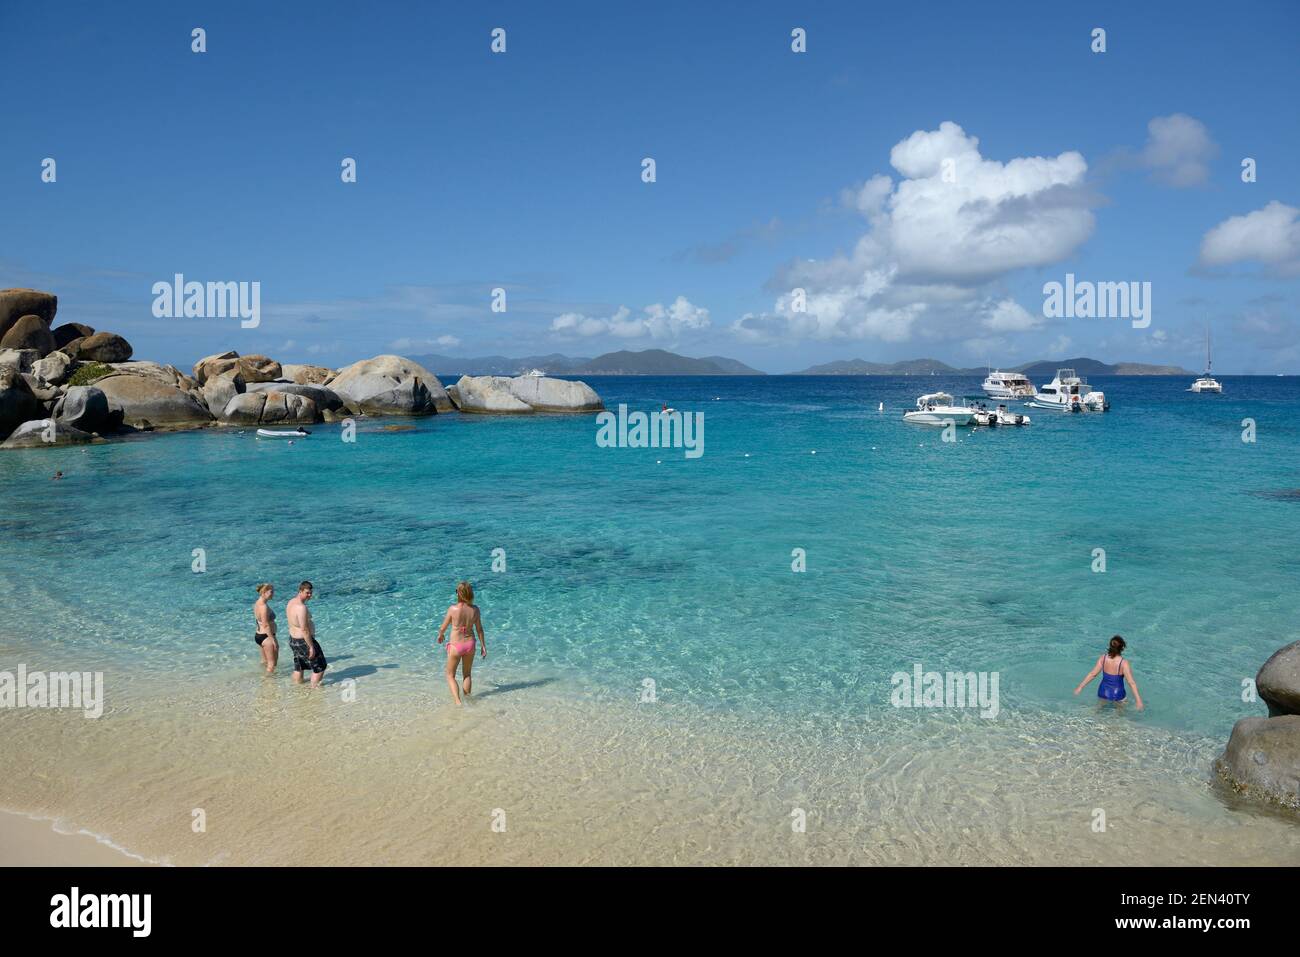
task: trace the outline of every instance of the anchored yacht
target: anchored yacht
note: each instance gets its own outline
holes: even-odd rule
[[[1223,389],[1221,384],[1211,376],[1212,365],[1210,333],[1207,326],[1207,359],[1205,373],[1192,384],[1188,391],[1195,393],[1222,393]]]
[[[1028,404],[1033,407],[1064,412],[1099,411],[1108,411],[1110,407],[1103,392],[1092,389],[1084,378],[1077,375],[1074,369],[1064,368],[1058,370],[1052,382],[1041,387]]]
[[[991,371],[981,386],[987,396],[994,399],[1031,399],[1034,395],[1034,388],[1028,377],[1020,373],[1011,372]]]

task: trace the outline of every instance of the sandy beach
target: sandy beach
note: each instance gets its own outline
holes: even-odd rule
[[[56,830],[53,821],[37,819],[7,811],[0,811],[0,867],[19,866],[126,867],[141,866],[146,863],[87,834],[79,833],[63,833]]]

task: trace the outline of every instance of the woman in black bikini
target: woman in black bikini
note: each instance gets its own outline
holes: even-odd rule
[[[269,603],[274,593],[274,587],[267,582],[257,585],[258,598],[253,607],[256,629],[254,640],[259,647],[267,675],[273,672],[278,661],[278,644],[276,636],[275,614]]]

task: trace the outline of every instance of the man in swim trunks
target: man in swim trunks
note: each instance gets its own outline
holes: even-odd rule
[[[315,638],[314,623],[306,604],[313,596],[313,584],[309,581],[302,581],[296,596],[287,603],[286,612],[290,633],[290,648],[294,657],[292,679],[294,683],[302,683],[304,671],[309,668],[312,672],[310,688],[318,688],[329,664]]]

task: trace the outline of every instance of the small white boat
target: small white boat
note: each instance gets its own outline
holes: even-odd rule
[[[545,377],[546,373],[542,370],[535,368],[521,374],[526,377]]]
[[[1212,364],[1210,334],[1208,326],[1206,339],[1207,349],[1207,359],[1205,373],[1192,384],[1187,391],[1200,394],[1205,393],[1221,394],[1223,390],[1222,385],[1211,376]]]
[[[257,432],[258,437],[267,438],[294,438],[305,437],[311,434],[309,431],[300,429],[294,430],[275,430],[259,428]]]
[[[1064,368],[1058,370],[1052,382],[1041,387],[1027,404],[1033,407],[1064,412],[1109,411],[1110,406],[1103,392],[1092,389],[1084,378],[1077,375],[1074,369]]]
[[[1023,413],[1011,412],[1005,404],[1002,404],[997,407],[996,414],[1000,425],[1022,426],[1030,424],[1031,418]]]
[[[974,410],[975,420],[978,425],[987,427],[1028,425],[1031,421],[1029,416],[1022,413],[1009,411],[1007,404],[1000,404],[994,409],[989,408],[983,396],[976,394],[963,397]]]
[[[1034,395],[1034,388],[1028,377],[1020,373],[1009,373],[998,371],[991,371],[981,386],[988,397],[996,399],[1031,399]]]
[[[953,396],[943,392],[921,395],[916,401],[916,409],[905,412],[903,418],[905,422],[944,427],[951,425],[967,426],[975,423],[975,410],[967,406],[955,404]]]

